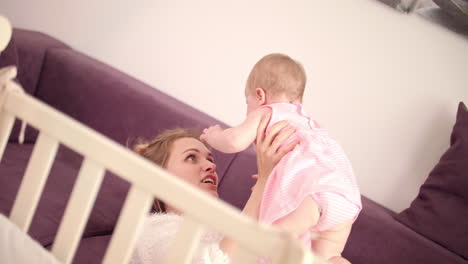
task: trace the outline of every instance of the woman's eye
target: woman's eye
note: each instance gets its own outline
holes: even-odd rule
[[[187,160],[193,161],[196,160],[196,156],[193,154],[191,154],[187,156],[186,159]]]

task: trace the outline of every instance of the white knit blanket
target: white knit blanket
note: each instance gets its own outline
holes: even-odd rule
[[[183,221],[183,217],[175,214],[151,214],[145,221],[142,232],[138,240],[132,257],[130,263],[135,264],[164,263],[165,257],[178,230],[180,225]],[[220,264],[229,263],[229,258],[219,249],[219,243],[223,237],[219,232],[211,231],[206,231],[202,236],[197,250],[192,261],[192,264]]]
[[[39,264],[57,264],[59,263],[53,255],[27,234],[19,229],[16,225],[3,215],[0,213],[0,263],[30,264],[32,263]]]

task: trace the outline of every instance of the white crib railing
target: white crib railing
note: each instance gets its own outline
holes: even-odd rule
[[[204,227],[216,228],[237,242],[239,246],[233,256],[233,263],[255,263],[258,256],[267,256],[275,263],[317,263],[322,262],[308,251],[301,247],[298,241],[287,234],[270,227],[259,224],[223,202],[216,200],[168,173],[159,167],[85,126],[77,122],[25,93],[12,80],[16,74],[14,66],[0,71],[0,89],[0,159],[4,152],[15,117],[21,119],[39,130],[39,135],[14,204],[10,217],[23,231],[27,232],[55,156],[59,144],[63,144],[84,156],[84,160],[56,236],[51,252],[60,262],[71,263],[104,175],[105,170],[111,171],[132,184],[104,258],[103,263],[127,263],[145,217],[148,212],[154,196],[167,201],[184,212],[184,222],[167,257],[167,263],[189,263]]]

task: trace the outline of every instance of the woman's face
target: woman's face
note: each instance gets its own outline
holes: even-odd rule
[[[171,146],[170,153],[166,166],[167,170],[190,184],[195,186],[215,197],[218,197],[217,189],[218,181],[218,177],[216,171],[216,164],[214,163],[214,159],[211,153],[203,143],[194,138],[181,138],[174,141]]]

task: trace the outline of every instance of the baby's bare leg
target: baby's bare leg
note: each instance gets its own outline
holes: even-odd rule
[[[333,264],[349,264],[351,263],[340,255],[343,250],[350,232],[353,220],[335,227],[333,229],[317,233],[317,239],[312,241],[312,248],[315,254],[329,260],[327,261]],[[316,225],[320,217],[319,205],[309,196],[307,196],[297,209],[286,216],[274,222],[274,225],[279,228],[290,232],[296,236],[302,235],[312,227]]]
[[[293,235],[298,236],[302,235],[318,222],[320,216],[319,207],[317,203],[310,197],[308,195],[302,202],[296,210],[278,220],[273,223],[274,226],[292,233]]]
[[[350,262],[344,258],[340,256],[335,256],[328,260],[329,263],[334,264],[351,264],[351,262]]]
[[[352,221],[348,221],[350,222],[337,226],[330,230],[319,232],[317,234],[317,238],[312,241],[312,248],[314,253],[330,261],[336,261],[330,263],[341,263],[342,259],[341,254],[344,248],[352,226]],[[347,261],[342,263],[348,263]]]

